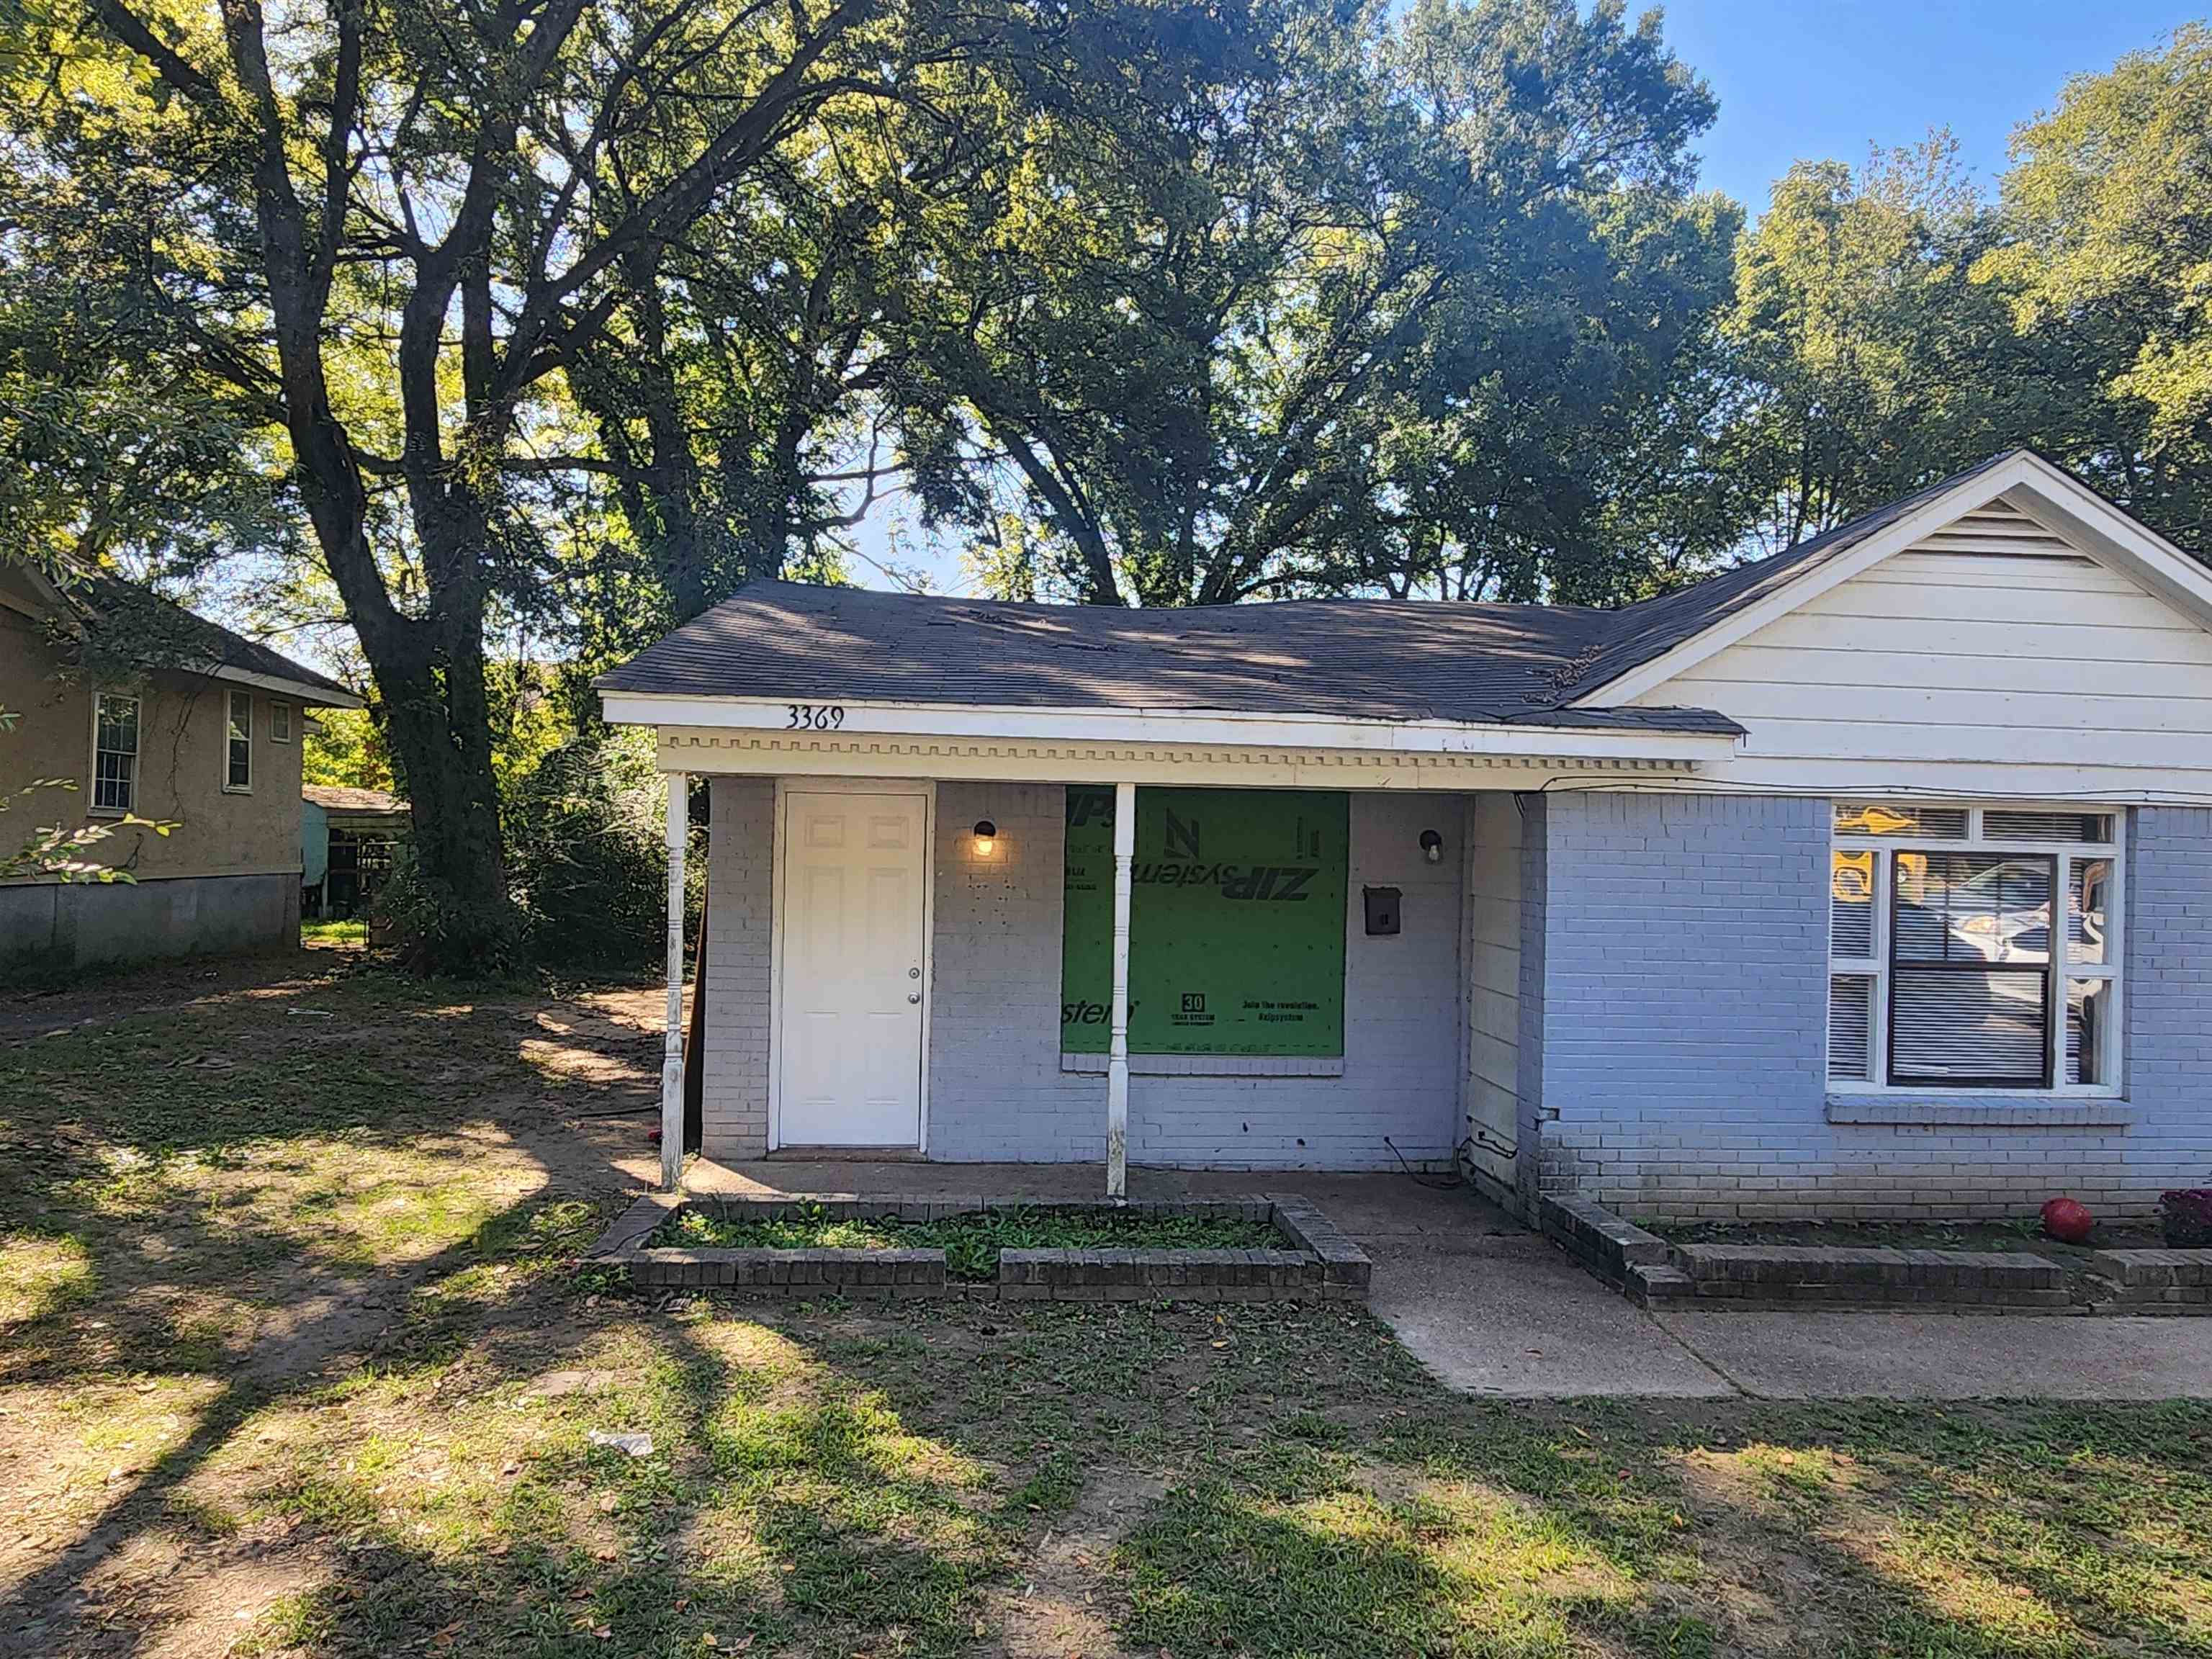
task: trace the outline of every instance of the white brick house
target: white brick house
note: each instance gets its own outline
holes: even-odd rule
[[[994,604],[763,583],[679,630],[599,683],[609,719],[655,726],[665,772],[711,780],[703,1151],[724,1160],[830,1151],[955,1160],[1097,1161],[1238,1168],[1378,1168],[1460,1162],[1505,1196],[1577,1188],[1642,1214],[1979,1215],[2024,1211],[2062,1188],[2122,1214],[2212,1171],[2206,995],[2212,958],[2212,579],[2198,563],[2039,458],[2014,452],[1765,562],[1623,611],[1341,601],[1170,612]]]

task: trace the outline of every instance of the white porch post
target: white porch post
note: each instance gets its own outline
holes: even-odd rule
[[[668,775],[665,825],[668,875],[666,933],[666,1030],[662,1079],[661,1131],[661,1187],[673,1192],[681,1180],[684,1121],[684,935],[689,777],[684,773]]]
[[[1126,1193],[1126,1152],[1128,1097],[1128,969],[1135,810],[1135,785],[1125,782],[1115,785],[1114,829],[1115,878],[1112,945],[1112,992],[1109,1059],[1106,1189],[1108,1197],[1121,1199]]]

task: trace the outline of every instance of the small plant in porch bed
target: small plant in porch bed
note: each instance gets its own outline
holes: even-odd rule
[[[1245,1218],[1161,1215],[1107,1210],[1071,1212],[1018,1207],[979,1211],[926,1222],[834,1216],[819,1206],[803,1206],[770,1217],[726,1218],[687,1208],[674,1215],[649,1237],[647,1248],[944,1249],[948,1279],[981,1282],[995,1278],[1003,1249],[1231,1249],[1283,1248],[1283,1238],[1268,1222]]]
[[[2160,1194],[2160,1211],[2163,1243],[2170,1249],[2212,1249],[2212,1188],[2170,1190]]]

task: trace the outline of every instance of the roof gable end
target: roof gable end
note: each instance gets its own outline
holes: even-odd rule
[[[1778,556],[1650,605],[1656,609],[1706,595],[1693,625],[1668,636],[1662,615],[1652,630],[1629,630],[1629,643],[1594,665],[1568,707],[1601,707],[1643,696],[1749,635],[1905,550],[2036,559],[2089,557],[2119,572],[2208,630],[2212,630],[2212,573],[2177,547],[2057,466],[2028,451],[2020,449]],[[1638,639],[1656,641],[1639,651]]]

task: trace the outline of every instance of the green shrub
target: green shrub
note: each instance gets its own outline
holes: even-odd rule
[[[392,866],[368,906],[371,945],[386,940],[403,964],[418,972],[489,978],[503,978],[525,967],[530,952],[523,919],[511,906],[457,892],[450,884],[424,876],[410,845],[404,839],[395,850]]]
[[[541,759],[506,808],[509,872],[538,960],[553,966],[637,968],[659,959],[665,949],[666,862],[664,824],[665,784],[655,769],[652,733],[594,724]],[[687,932],[694,935],[703,884],[703,850],[696,847],[688,859]]]

